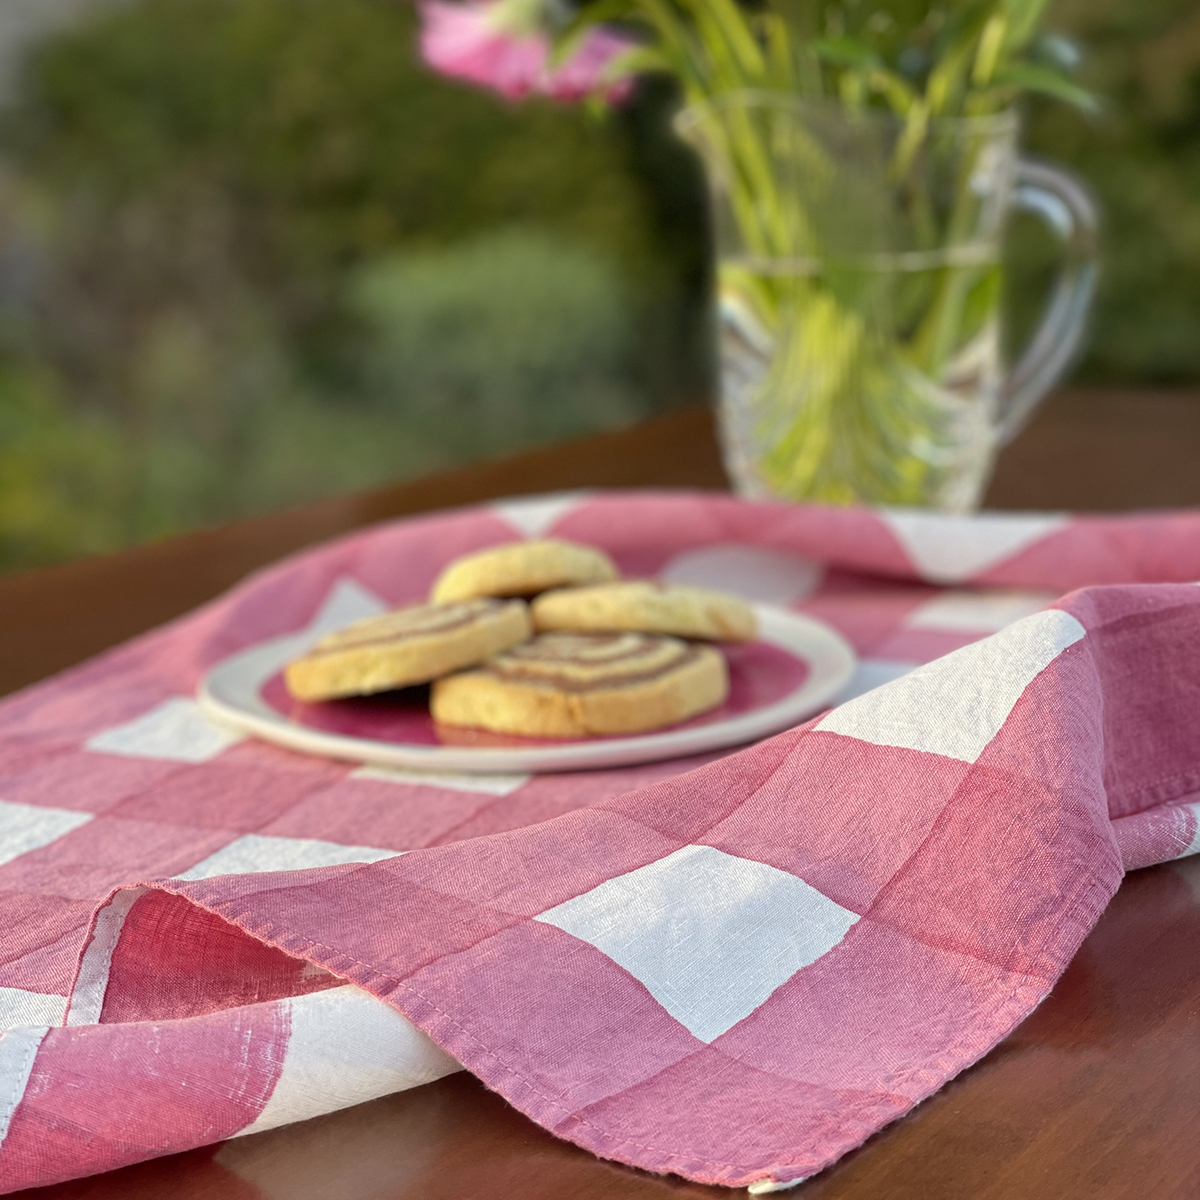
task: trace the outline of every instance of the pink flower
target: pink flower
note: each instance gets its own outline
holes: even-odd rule
[[[613,59],[631,47],[631,41],[601,28],[589,29],[570,58],[551,68],[549,38],[536,28],[515,28],[506,0],[448,4],[441,0],[431,0],[421,6],[422,20],[421,49],[426,62],[445,75],[485,85],[514,100],[534,92],[565,100],[575,100],[600,91],[616,101],[628,94],[630,79],[607,80],[607,72]]]
[[[545,37],[537,34],[515,36],[495,28],[491,19],[494,3],[444,3],[432,1],[421,6],[422,21],[421,48],[425,61],[443,74],[492,87],[511,99],[519,99],[536,89],[545,67],[547,48]]]
[[[627,75],[613,80],[609,72],[610,65],[615,58],[632,48],[633,44],[630,40],[609,30],[593,26],[586,34],[573,54],[546,77],[540,90],[553,97],[564,100],[578,100],[602,90],[608,99],[615,102],[626,98],[632,86],[632,78]]]

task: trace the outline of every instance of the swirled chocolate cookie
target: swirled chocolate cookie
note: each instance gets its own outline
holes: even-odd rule
[[[757,632],[757,621],[750,606],[735,596],[698,587],[663,585],[646,581],[621,581],[590,586],[558,589],[544,593],[533,600],[532,611],[536,630],[603,632],[634,631],[706,640],[736,642],[753,640]]]
[[[457,559],[444,569],[433,585],[430,598],[433,603],[485,596],[500,597],[534,595],[550,588],[603,582],[618,579],[619,573],[610,558],[599,549],[556,539],[508,543]]]
[[[718,706],[728,695],[728,669],[723,655],[713,647],[692,645],[675,638],[634,633],[596,634],[547,633],[490,659],[483,666],[438,680],[433,686],[431,706],[434,719],[442,723],[477,727],[503,733],[539,737],[572,737],[637,733],[673,724]]]
[[[521,600],[476,599],[463,602],[412,606],[365,619],[322,638],[307,655],[287,665],[284,678],[290,691],[297,699],[312,701],[367,694],[418,684],[477,663],[528,638],[532,631],[528,606]]]

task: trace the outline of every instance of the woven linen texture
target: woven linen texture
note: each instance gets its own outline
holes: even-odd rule
[[[294,1121],[468,1068],[546,1128],[606,1158],[721,1185],[785,1184],[821,1169],[985,1054],[1044,998],[1128,870],[1200,850],[1200,587],[1200,515],[959,517],[756,504],[699,493],[609,493],[531,498],[384,525],[303,554],[255,576],[210,606],[0,704],[0,1188],[15,1191]],[[440,568],[457,554],[547,532],[603,546],[627,574],[718,585],[811,614],[839,628],[863,659],[846,702],[806,724],[731,755],[554,776],[441,776],[366,768],[294,754],[211,726],[191,697],[207,668],[257,641],[422,599]]]

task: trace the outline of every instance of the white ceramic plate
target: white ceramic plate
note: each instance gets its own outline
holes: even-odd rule
[[[570,740],[526,739],[436,726],[429,715],[425,697],[418,692],[305,705],[290,698],[280,674],[285,663],[303,653],[315,635],[302,632],[260,643],[220,663],[202,681],[198,698],[210,717],[235,729],[302,752],[365,763],[430,771],[501,773],[546,772],[616,766],[675,758],[749,743],[792,726],[829,704],[849,682],[856,663],[854,651],[836,631],[813,619],[772,606],[754,605],[761,631],[757,642],[724,648],[730,661],[731,698],[717,710],[661,731],[641,735]]]

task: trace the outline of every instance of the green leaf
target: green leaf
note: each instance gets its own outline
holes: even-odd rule
[[[990,17],[981,32],[972,70],[972,83],[978,87],[986,86],[994,75],[999,64],[1009,30],[1008,18],[997,12]]]
[[[792,54],[791,40],[786,24],[777,13],[764,13],[759,18],[757,24],[764,42],[772,86],[784,91],[794,90],[796,85]]]
[[[881,65],[878,57],[865,43],[849,37],[819,39],[812,44],[812,49],[825,61],[837,66],[856,67],[875,67]]]
[[[962,42],[943,53],[930,74],[926,84],[926,102],[931,113],[936,116],[949,114],[960,96],[971,61],[972,42]]]
[[[549,56],[549,65],[555,68],[567,61],[579,48],[589,31],[587,26],[574,26],[564,30],[561,34],[552,38]]]
[[[659,34],[661,51],[671,64],[671,69],[678,74],[687,94],[694,99],[711,92],[710,79],[711,69],[694,25],[683,19],[669,0],[637,0],[638,7],[647,21]]]
[[[638,46],[622,52],[611,60],[609,64],[611,70],[605,72],[606,77],[611,73],[613,81],[625,75],[652,72],[674,72],[677,64],[660,49],[650,46]]]
[[[693,0],[694,7],[710,17],[714,27],[724,35],[740,69],[748,77],[746,82],[761,81],[766,72],[766,63],[762,48],[747,22],[747,15],[734,0]]]
[[[1006,43],[1006,47],[1010,52],[1022,49],[1033,36],[1040,21],[1048,0],[1005,0],[1004,7],[1009,27]]]
[[[1016,63],[1003,68],[992,80],[995,87],[1006,87],[1045,94],[1067,102],[1085,111],[1094,113],[1099,111],[1101,106],[1096,96],[1067,79],[1051,68],[1029,63]]]
[[[900,115],[906,115],[918,100],[918,95],[907,80],[895,73],[883,68],[879,68],[870,72],[868,77],[871,88],[884,97],[891,108]]]

